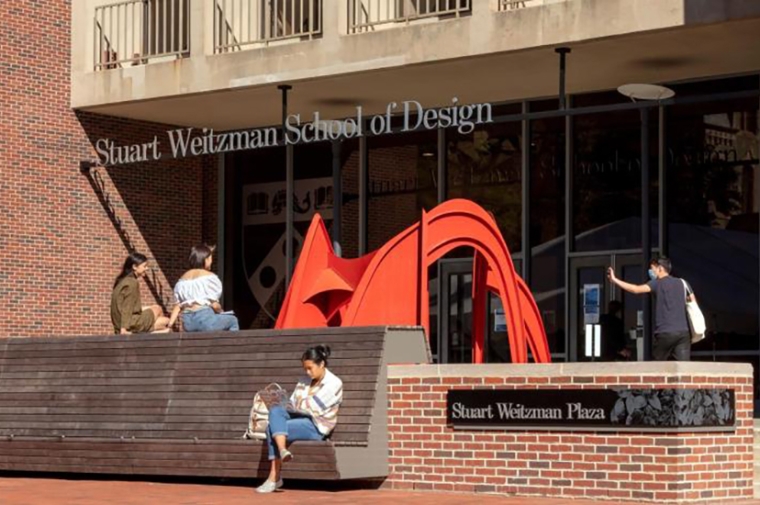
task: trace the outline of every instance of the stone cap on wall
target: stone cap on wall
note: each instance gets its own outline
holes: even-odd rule
[[[628,376],[653,375],[661,377],[686,375],[691,376],[740,377],[753,378],[753,369],[751,364],[743,363],[713,362],[619,362],[585,363],[527,364],[489,364],[397,365],[389,366],[388,378],[399,378],[418,377],[422,378],[443,377],[517,377],[606,376]]]

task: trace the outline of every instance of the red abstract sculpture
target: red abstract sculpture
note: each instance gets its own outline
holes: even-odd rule
[[[450,200],[423,214],[421,221],[404,230],[378,250],[356,259],[346,259],[335,256],[329,235],[320,216],[315,214],[305,239],[298,263],[275,326],[279,328],[302,328],[335,326],[410,325],[423,326],[429,336],[429,312],[428,267],[454,249],[465,246],[474,248],[473,281],[473,363],[483,363],[487,292],[491,291],[499,296],[505,311],[512,362],[523,363],[528,361],[527,346],[536,362],[545,363],[552,361],[540,313],[529,289],[515,271],[510,254],[494,220],[483,208],[468,200]]]

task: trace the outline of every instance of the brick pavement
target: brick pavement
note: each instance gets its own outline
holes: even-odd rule
[[[595,505],[612,505],[632,502],[589,501],[568,499],[516,498],[482,495],[471,495],[447,493],[414,493],[378,490],[338,490],[294,489],[266,496],[256,495],[251,487],[241,483],[226,485],[213,484],[165,483],[96,480],[72,480],[41,478],[22,478],[0,477],[0,504],[5,505],[245,505],[258,502],[279,505],[302,504],[315,505],[325,504],[336,505],[370,505],[391,503],[395,505],[413,504],[418,505]],[[760,500],[739,502],[731,501],[732,505],[760,505]]]

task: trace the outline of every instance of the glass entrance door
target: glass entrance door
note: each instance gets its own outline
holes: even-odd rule
[[[604,255],[571,259],[570,292],[571,361],[610,361],[643,360],[643,309],[648,297],[626,293],[610,283],[607,277],[607,268],[612,267],[615,271],[617,277],[631,283],[640,284],[645,282],[640,254],[608,254]]]
[[[440,363],[472,363],[472,278],[472,258],[457,258],[455,259],[442,259],[439,263],[438,287],[439,299],[437,345],[436,361]],[[505,317],[501,302],[497,296],[490,293],[486,313],[485,362],[509,362],[510,358]],[[521,262],[515,259],[515,268],[520,272]]]
[[[453,261],[442,260],[440,265],[441,271],[439,278],[443,284],[440,291],[441,295],[440,328],[439,363],[472,363],[472,260],[462,259],[452,260]]]

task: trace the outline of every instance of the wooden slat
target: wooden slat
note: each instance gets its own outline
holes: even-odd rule
[[[0,458],[25,458],[43,458],[80,459],[115,460],[124,461],[129,459],[134,460],[156,460],[160,461],[193,460],[203,460],[213,465],[217,462],[236,462],[267,461],[266,450],[253,450],[246,452],[203,452],[181,451],[159,452],[121,451],[63,450],[57,450],[51,454],[50,449],[16,449],[0,447]],[[291,446],[291,450],[298,456],[295,462],[328,464],[333,463],[333,451],[323,447],[318,451],[300,451],[295,447]]]
[[[0,385],[0,392],[10,393],[17,392],[66,392],[89,393],[109,392],[120,386],[134,391],[167,392],[189,392],[222,391],[232,392],[241,391],[250,392],[252,396],[258,391],[269,385],[270,381],[262,381],[236,380],[228,378],[217,378],[206,382],[197,380],[177,382],[167,385],[161,379],[132,379],[108,381],[98,381],[90,384],[72,383],[66,381],[51,383],[44,381],[36,381],[32,384],[26,381],[3,381]],[[363,382],[347,381],[344,388],[345,391],[373,391],[377,388],[375,382]]]
[[[149,415],[127,414],[117,415],[101,414],[97,415],[86,413],[62,414],[48,414],[43,417],[37,414],[0,414],[0,426],[10,429],[16,426],[25,426],[42,421],[47,426],[55,425],[59,423],[80,423],[84,422],[97,423],[115,423],[119,422],[132,424],[149,423],[162,423],[170,425],[177,424],[188,424],[209,423],[216,426],[223,426],[232,422],[236,426],[247,425],[249,412],[239,411],[231,415],[227,414],[221,415],[211,414],[207,415],[185,414],[159,414]],[[341,411],[339,418],[341,425],[345,424],[350,425],[368,425],[369,421],[366,415],[348,415]]]
[[[62,376],[31,377],[0,377],[0,390],[10,390],[15,386],[25,386],[46,385],[53,382],[57,385],[71,386],[72,391],[78,385],[91,386],[108,384],[118,386],[161,384],[169,383],[186,385],[201,384],[248,384],[254,387],[264,387],[272,382],[280,384],[287,389],[294,386],[289,382],[293,380],[293,375],[286,375],[281,370],[273,375],[253,375],[241,373],[231,374],[220,377],[216,374],[207,376],[192,375],[142,376],[131,376],[123,377],[115,376],[81,377],[68,373]],[[355,384],[376,384],[377,376],[369,374],[344,375],[344,387],[349,390]],[[359,389],[366,389],[365,385]]]
[[[67,386],[74,390],[83,387],[110,386],[108,387],[165,385],[174,386],[196,385],[201,386],[216,385],[218,386],[236,384],[252,387],[258,390],[273,382],[279,383],[286,387],[290,386],[289,381],[293,380],[293,375],[287,376],[276,372],[271,376],[248,376],[244,375],[200,377],[194,376],[118,378],[111,377],[95,378],[62,377],[56,378],[9,378],[3,377],[0,381],[0,390],[12,391],[16,387],[50,387],[52,381],[57,389]],[[345,377],[344,390],[357,390],[375,389],[377,377],[369,375],[355,375]]]
[[[243,432],[239,428],[228,432],[213,429],[189,431],[181,431],[165,429],[155,430],[135,430],[127,433],[123,430],[84,430],[40,429],[34,429],[0,430],[0,437],[6,437],[12,435],[19,437],[49,437],[54,438],[62,436],[70,438],[80,437],[95,438],[102,438],[118,440],[122,437],[140,439],[191,440],[195,438],[207,440],[233,440],[241,437]],[[369,429],[367,425],[361,425],[361,432],[348,432],[344,426],[340,430],[336,429],[330,439],[335,442],[366,442]]]
[[[226,345],[215,346],[180,348],[137,348],[128,350],[120,349],[97,348],[84,350],[80,349],[25,351],[18,351],[8,350],[0,358],[0,362],[11,362],[15,360],[28,359],[36,360],[49,358],[58,359],[68,359],[88,357],[111,358],[160,356],[164,360],[168,357],[169,359],[179,356],[202,356],[207,359],[223,354],[244,354],[248,359],[255,360],[273,359],[278,360],[288,360],[292,362],[298,362],[303,352],[302,348],[280,351],[282,352],[268,351],[263,352],[261,346],[251,345],[230,346]],[[359,349],[351,350],[337,349],[331,356],[330,361],[353,358],[381,357],[382,349]]]
[[[194,468],[190,469],[168,466],[156,468],[137,466],[124,467],[92,464],[82,465],[68,465],[0,463],[0,471],[25,472],[42,472],[62,474],[123,474],[149,476],[172,476],[238,478],[266,477],[269,469],[259,466],[254,470],[243,469],[237,470],[210,468]],[[316,471],[307,472],[303,471],[292,471],[287,468],[283,468],[283,479],[307,479],[332,480],[340,478],[336,470]]]
[[[246,440],[239,438],[223,441],[200,441],[176,440],[146,441],[135,440],[115,441],[105,441],[100,438],[92,438],[83,437],[75,439],[53,440],[46,438],[39,438],[17,439],[12,441],[0,440],[0,449],[9,447],[26,450],[88,450],[108,452],[167,452],[230,453],[243,453],[248,454],[266,451],[265,442],[256,440]],[[331,445],[327,442],[317,441],[297,441],[290,445],[300,453],[319,454]]]
[[[250,405],[235,407],[225,406],[217,408],[205,408],[200,411],[190,408],[177,408],[135,406],[135,408],[121,407],[120,411],[114,408],[112,412],[104,411],[95,403],[84,406],[78,406],[74,408],[64,405],[54,405],[46,407],[31,407],[25,406],[4,408],[0,414],[0,428],[4,427],[19,420],[33,420],[37,422],[55,422],[64,420],[64,416],[91,417],[98,420],[104,420],[106,416],[111,418],[134,419],[147,416],[170,421],[174,419],[186,419],[206,417],[219,419],[225,417],[231,418],[238,423],[242,418],[246,423],[250,412]],[[354,419],[368,419],[367,411],[371,411],[371,407],[365,404],[364,406],[348,406],[340,411],[339,417],[342,422]]]
[[[173,430],[170,426],[164,427],[162,431],[130,430],[65,430],[56,428],[42,429],[25,429],[21,428],[3,429],[0,435],[0,442],[15,442],[38,438],[50,441],[93,439],[111,442],[148,439],[161,438],[165,440],[201,440],[227,441],[232,442],[241,439],[246,425],[241,429],[237,427],[228,431],[223,431],[215,426],[210,426],[205,429],[187,430]],[[330,439],[334,442],[366,442],[367,433],[371,430],[371,424],[364,423],[339,426],[332,434]],[[67,438],[61,439],[61,434]],[[159,435],[163,432],[164,436]]]
[[[165,355],[150,355],[140,356],[139,355],[125,355],[103,356],[61,357],[52,356],[46,357],[22,358],[0,360],[0,365],[8,366],[12,365],[57,364],[77,364],[81,365],[94,364],[148,363],[159,363],[168,364]],[[281,368],[294,366],[294,360],[290,358],[268,359],[265,354],[255,358],[245,354],[230,353],[213,355],[214,361],[224,363],[245,361],[257,367],[270,368]],[[376,365],[379,361],[379,356],[373,357],[341,358],[330,359],[330,366],[345,364],[358,365]],[[195,354],[185,355],[181,354],[176,357],[176,364],[199,362],[209,361],[209,356],[202,354]]]
[[[169,377],[218,377],[219,373],[212,370],[183,369],[175,370],[168,368],[161,369],[121,368],[100,370],[81,367],[77,369],[45,371],[39,370],[18,370],[19,367],[8,367],[4,372],[0,373],[0,380],[27,379],[52,379],[79,378],[83,379],[92,378],[100,378]],[[292,366],[276,371],[257,369],[231,369],[225,372],[225,376],[234,377],[245,377],[269,379],[276,378],[291,380],[303,372],[300,366]],[[366,376],[375,381],[379,370],[379,366],[357,367],[345,367],[338,364],[338,368],[330,366],[330,369],[344,377],[351,377],[357,381],[356,377]]]
[[[173,395],[169,393],[147,393],[143,392],[125,393],[91,393],[87,394],[65,393],[0,393],[0,404],[5,406],[24,405],[36,406],[57,405],[65,405],[73,403],[84,404],[92,404],[92,406],[155,406],[166,405],[169,399],[172,406],[221,405],[238,405],[243,404],[250,405],[252,395],[245,393],[220,393],[216,394],[202,393],[186,393]],[[346,391],[344,395],[344,406],[372,407],[374,399],[372,392],[362,392]]]
[[[167,432],[185,433],[189,436],[194,433],[204,430],[209,431],[214,430],[220,433],[226,432],[234,434],[238,434],[245,430],[247,423],[217,423],[213,424],[204,422],[198,423],[189,422],[167,425],[163,422],[126,422],[93,420],[89,421],[51,421],[47,420],[40,422],[5,421],[0,429],[0,435],[16,434],[20,435],[43,431],[48,432],[53,436],[61,434],[68,434],[74,437],[79,431],[83,435],[87,433],[101,432],[118,433],[120,437],[125,432],[159,431],[165,428]],[[345,433],[349,432],[362,433],[368,430],[369,423],[351,424],[341,422],[339,431],[336,427],[336,432]]]
[[[268,461],[267,448],[262,444],[252,445],[245,451],[224,451],[194,450],[195,446],[186,443],[178,446],[175,450],[169,450],[160,452],[154,451],[135,450],[138,444],[120,444],[130,446],[125,449],[117,451],[100,449],[72,450],[59,449],[52,453],[44,449],[12,448],[13,444],[5,444],[10,447],[0,448],[0,457],[13,458],[26,456],[44,458],[74,458],[89,459],[146,460],[152,459],[163,460],[193,460],[240,462],[248,463]],[[329,459],[334,453],[333,445],[327,442],[320,442],[320,446],[308,447],[301,447],[296,443],[290,445],[291,451],[298,456],[297,463],[330,463]]]
[[[270,332],[252,331],[241,331],[234,334],[226,333],[192,333],[150,334],[123,336],[112,335],[108,336],[37,337],[13,337],[7,339],[8,347],[17,346],[31,346],[30,349],[41,349],[53,347],[85,345],[89,343],[100,345],[124,342],[126,344],[139,343],[141,346],[151,342],[170,343],[186,342],[192,345],[218,345],[220,341],[225,339],[231,341],[244,339],[261,344],[299,344],[305,347],[316,344],[315,336],[319,337],[319,343],[331,346],[346,342],[353,342],[382,341],[384,337],[384,330],[374,331],[364,331],[358,328],[352,328],[353,332],[346,329],[339,334],[301,329],[297,330],[297,334],[289,334],[280,330]]]
[[[4,416],[30,416],[49,415],[53,416],[78,414],[82,415],[95,416],[107,415],[112,416],[131,416],[138,415],[143,416],[158,415],[195,416],[209,415],[214,416],[229,416],[242,414],[249,415],[250,402],[242,402],[237,409],[231,406],[209,407],[198,406],[194,407],[180,407],[172,406],[167,409],[163,407],[136,407],[132,408],[122,407],[107,408],[100,406],[84,406],[77,403],[67,406],[10,406],[0,405],[0,418]],[[343,406],[340,410],[340,418],[345,419],[349,416],[358,416],[366,419],[371,413],[371,409],[366,407],[359,407]]]
[[[201,349],[222,346],[255,346],[258,352],[288,352],[297,353],[298,357],[314,342],[294,342],[285,340],[227,336],[223,338],[213,338],[180,342],[175,339],[164,338],[153,340],[131,339],[127,338],[117,339],[102,339],[98,341],[84,341],[77,339],[65,340],[43,343],[41,339],[33,338],[23,342],[14,342],[13,346],[8,346],[8,339],[4,339],[0,353],[5,352],[7,346],[13,353],[26,352],[47,352],[53,350],[57,352],[65,352],[73,350],[92,350],[109,349],[125,351],[147,349]],[[354,337],[348,339],[343,339],[325,342],[336,350],[374,350],[383,348],[382,338],[359,341]]]
[[[192,468],[245,469],[255,472],[261,464],[265,463],[268,459],[228,460],[210,460],[196,457],[180,458],[178,454],[173,455],[174,459],[156,458],[152,456],[136,458],[130,454],[124,455],[120,459],[82,456],[78,457],[62,457],[58,455],[44,455],[36,456],[24,455],[20,456],[0,454],[0,464],[47,464],[59,466],[64,465],[86,465],[100,461],[105,464],[115,466],[123,466],[147,468],[154,467]],[[299,471],[320,471],[327,467],[335,466],[334,455],[329,453],[321,456],[310,456],[299,454],[300,457],[293,460],[292,469]]]
[[[181,375],[197,373],[218,374],[217,370],[227,365],[224,373],[249,373],[253,375],[266,375],[271,374],[272,370],[264,368],[252,368],[240,362],[232,363],[211,363],[194,364],[197,366],[186,366],[178,367],[161,363],[123,363],[115,366],[111,364],[71,365],[56,364],[50,365],[33,365],[6,367],[5,373],[65,372],[69,373],[86,372],[167,372],[171,374]],[[340,364],[336,366],[330,365],[330,370],[341,376],[357,373],[378,373],[380,365],[359,366]],[[297,366],[283,367],[282,371],[293,371],[294,374],[301,374],[301,368]]]

